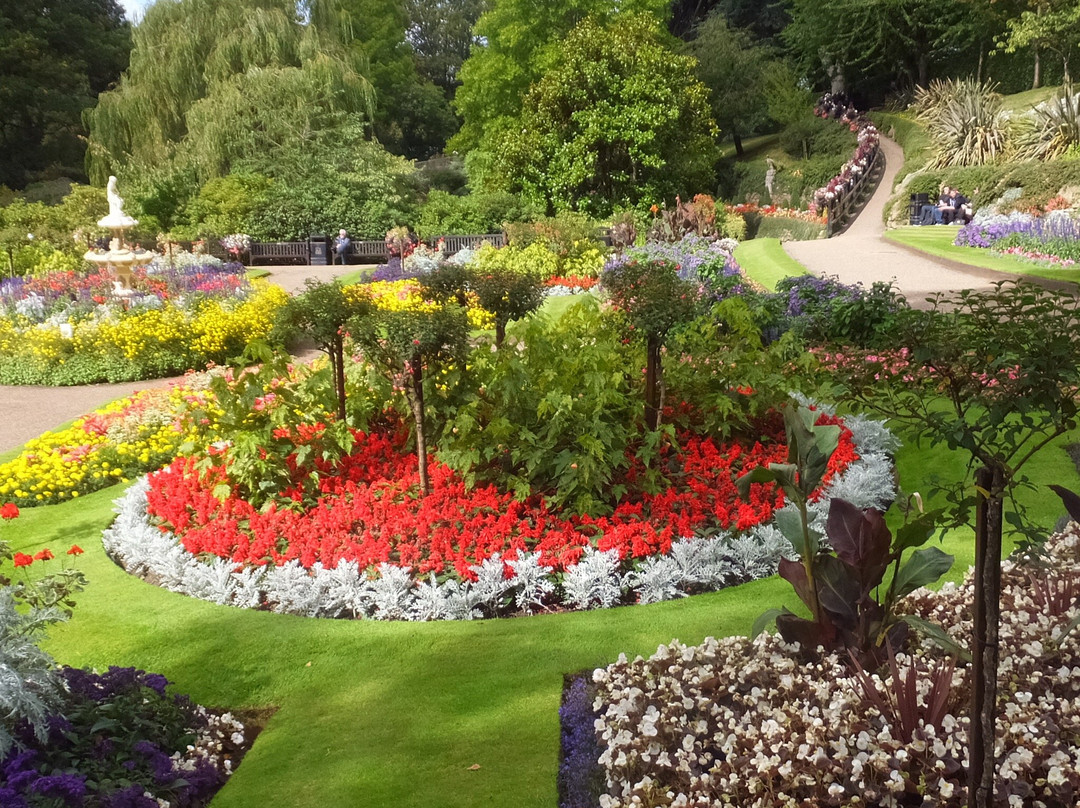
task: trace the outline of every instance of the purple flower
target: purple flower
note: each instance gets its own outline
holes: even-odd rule
[[[559,803],[561,808],[576,808],[597,804],[603,780],[599,759],[602,751],[595,737],[594,722],[597,717],[592,708],[592,696],[590,684],[585,675],[577,675],[564,690],[562,706],[559,711],[561,727],[561,759],[558,774]]]

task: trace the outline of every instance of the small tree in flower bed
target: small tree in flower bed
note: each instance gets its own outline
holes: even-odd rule
[[[898,340],[901,351],[850,351],[822,355],[846,398],[903,426],[915,438],[966,451],[977,468],[974,489],[959,483],[952,513],[955,522],[965,522],[975,510],[976,553],[974,649],[976,678],[972,711],[980,724],[971,758],[978,806],[991,804],[995,761],[993,745],[979,739],[994,737],[999,647],[998,637],[1003,519],[1019,530],[1025,527],[1021,512],[1003,513],[1004,504],[1025,481],[1021,470],[1039,451],[1080,424],[1080,366],[1080,303],[1072,293],[1050,291],[1030,283],[1000,283],[990,292],[967,291],[934,297],[932,310],[907,317]],[[1029,541],[1038,537],[1028,528]]]
[[[680,279],[678,266],[665,261],[643,261],[631,260],[615,260],[604,272],[601,281],[612,303],[625,317],[632,335],[644,340],[646,345],[645,396],[645,422],[648,429],[656,431],[660,419],[663,377],[661,349],[668,334],[677,327],[690,321],[700,312],[701,285]]]
[[[420,491],[426,495],[431,489],[428,473],[427,433],[425,423],[425,369],[433,369],[463,361],[467,348],[468,323],[465,311],[459,306],[448,305],[425,311],[380,311],[357,324],[356,340],[363,348],[365,356],[403,394],[413,418],[419,468]]]
[[[279,310],[276,329],[282,336],[299,333],[313,340],[319,348],[327,354],[330,360],[337,400],[337,414],[340,421],[346,421],[346,402],[344,346],[347,324],[356,318],[368,316],[373,308],[369,300],[345,295],[342,285],[337,281],[323,283],[308,279],[305,293],[290,298],[289,302]]]
[[[501,348],[505,340],[506,328],[509,322],[522,319],[540,307],[544,299],[544,288],[540,278],[532,273],[516,272],[504,266],[480,267],[460,267],[448,264],[426,277],[424,288],[441,299],[453,298],[462,306],[466,291],[472,291],[480,308],[493,313],[495,321],[495,348]]]

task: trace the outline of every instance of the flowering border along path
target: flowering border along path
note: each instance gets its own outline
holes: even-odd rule
[[[381,562],[377,576],[370,578],[357,562],[343,559],[328,567],[319,562],[305,568],[297,558],[276,566],[241,566],[220,556],[204,561],[188,552],[174,534],[155,525],[147,511],[148,478],[143,477],[116,501],[118,518],[103,534],[104,549],[126,570],[164,588],[220,604],[307,616],[418,620],[473,619],[500,613],[509,602],[521,613],[549,608],[553,600],[569,609],[607,608],[628,600],[645,604],[682,597],[691,592],[713,591],[775,573],[779,558],[794,551],[771,521],[739,534],[721,530],[707,537],[685,537],[671,544],[669,552],[630,562],[621,560],[617,550],[600,551],[587,546],[577,563],[559,571],[541,562],[540,552],[520,553],[517,558],[504,560],[497,553],[470,568],[470,579],[439,580],[434,573],[417,578],[409,568]],[[835,477],[811,508],[812,516],[823,532],[830,499],[836,495],[860,507],[885,507],[896,494],[891,456],[899,444],[882,423],[859,416],[844,417],[859,457]]]

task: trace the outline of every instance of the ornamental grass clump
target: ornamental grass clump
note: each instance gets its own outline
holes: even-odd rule
[[[808,660],[778,635],[708,639],[698,646],[663,645],[649,659],[625,659],[595,671],[597,736],[604,750],[598,761],[607,784],[598,804],[604,808],[642,805],[705,808],[720,805],[760,808],[779,806],[929,806],[953,808],[968,805],[967,764],[971,723],[965,712],[973,688],[971,667],[928,640],[892,648],[884,664],[858,668],[844,652],[827,652]],[[1080,610],[1074,602],[1061,615],[1047,611],[1030,589],[1031,568],[1012,560],[1003,566],[999,722],[992,747],[999,764],[994,781],[1000,804],[1072,808],[1080,795],[1080,635],[1074,629]],[[970,574],[961,586],[947,584],[937,592],[920,588],[898,603],[898,611],[936,624],[955,639],[970,634],[974,581]],[[1045,544],[1052,565],[1037,572],[1057,581],[1080,576],[1080,525],[1073,524]]]

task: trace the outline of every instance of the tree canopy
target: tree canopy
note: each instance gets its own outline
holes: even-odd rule
[[[741,137],[752,133],[768,119],[768,100],[766,90],[766,69],[770,59],[769,51],[756,43],[749,32],[731,27],[723,13],[713,12],[693,30],[693,37],[685,46],[685,51],[697,60],[697,75],[709,90],[712,113],[717,124],[723,133],[732,137],[738,152],[742,154]]]
[[[363,75],[361,58],[344,47],[350,32],[349,17],[334,0],[314,0],[299,10],[294,0],[180,0],[152,4],[135,30],[131,64],[117,88],[100,96],[99,105],[87,115],[92,140],[88,161],[91,178],[100,184],[111,173],[168,163],[181,152],[202,180],[228,172],[231,161],[249,147],[262,148],[282,131],[316,131],[325,116],[346,113],[372,118],[373,95],[370,81]]]
[[[85,147],[79,137],[85,133],[81,121],[82,111],[93,105],[95,98],[115,81],[126,66],[131,45],[130,29],[116,0],[21,0],[0,5],[0,128],[0,184],[20,188],[50,172],[81,178]]]
[[[717,153],[714,139],[716,131],[709,109],[707,88],[694,77],[694,59],[675,53],[670,36],[652,16],[642,14],[617,18],[608,26],[589,18],[574,28],[554,54],[554,64],[526,96],[520,118],[505,129],[495,148],[497,175],[506,175],[513,187],[552,210],[572,209],[607,216],[614,207],[661,200],[679,193],[696,192],[710,183]]]
[[[473,34],[482,45],[474,46],[460,71],[461,85],[455,97],[455,107],[463,119],[462,129],[452,142],[453,148],[466,151],[479,145],[488,129],[516,116],[521,111],[522,101],[530,86],[543,77],[558,60],[566,37],[575,26],[590,17],[601,25],[620,15],[641,13],[666,23],[671,5],[667,0],[628,0],[615,4],[601,0],[550,0],[541,4],[530,0],[492,0],[490,8],[479,18]]]

